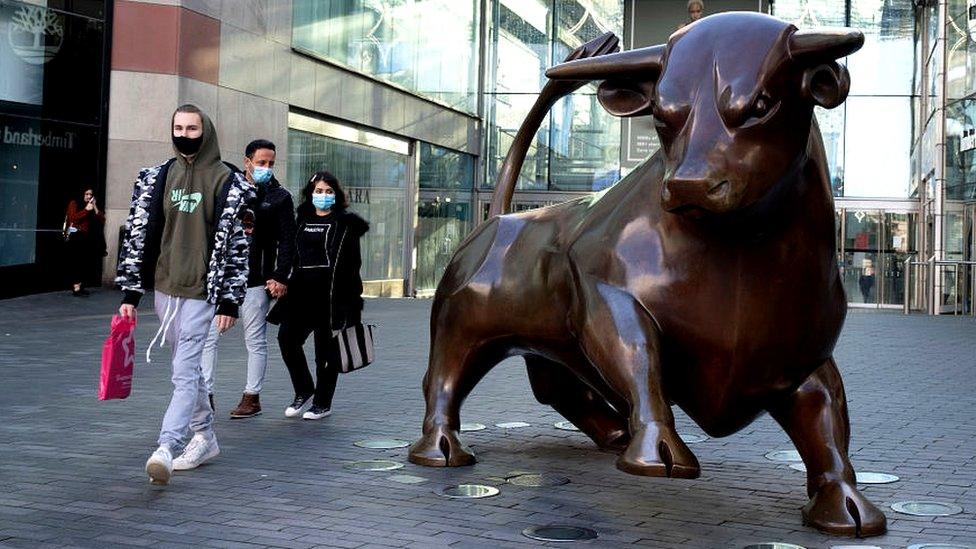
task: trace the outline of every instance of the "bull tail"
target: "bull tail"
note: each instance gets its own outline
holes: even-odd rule
[[[560,99],[585,85],[588,81],[549,80],[544,87],[517,133],[501,167],[492,197],[489,213],[489,218],[506,213],[510,208],[516,184],[526,156],[538,130],[552,106]],[[572,51],[566,61],[612,53],[618,50],[619,39],[611,33],[606,33]]]

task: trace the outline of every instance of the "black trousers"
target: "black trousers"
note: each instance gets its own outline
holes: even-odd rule
[[[306,396],[314,394],[313,405],[331,409],[332,400],[336,389],[339,367],[337,362],[339,354],[337,341],[332,335],[331,329],[324,327],[317,328],[312,325],[288,319],[281,324],[278,334],[279,348],[284,362],[288,370],[297,396]],[[313,381],[302,346],[313,332],[317,383]]]

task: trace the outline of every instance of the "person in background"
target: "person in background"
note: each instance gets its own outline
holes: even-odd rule
[[[116,280],[124,293],[119,315],[136,320],[136,307],[145,291],[155,289],[155,309],[161,325],[149,347],[149,351],[160,336],[172,345],[172,397],[163,419],[157,448],[146,462],[145,470],[153,484],[168,484],[173,470],[192,469],[220,453],[213,427],[213,415],[201,367],[203,345],[212,322],[216,319],[218,330],[225,331],[234,325],[247,287],[249,240],[245,232],[242,215],[254,194],[244,177],[221,162],[216,130],[208,117],[195,105],[182,105],[174,113],[170,121],[174,157],[161,165],[141,170],[136,182],[122,246]],[[179,458],[172,458],[191,429],[194,434]]]
[[[369,229],[368,223],[357,215],[347,210],[347,198],[337,178],[329,172],[321,171],[312,175],[302,191],[302,201],[298,208],[298,223],[296,241],[296,256],[286,296],[279,300],[269,315],[269,321],[280,322],[278,340],[281,354],[290,375],[296,396],[285,412],[285,416],[316,420],[330,415],[339,371],[338,344],[334,331],[360,323],[363,306],[362,292],[360,239]],[[312,379],[303,348],[304,342],[314,333],[316,381]]]
[[[88,296],[89,292],[84,289],[84,284],[93,284],[98,275],[99,263],[106,253],[104,230],[105,215],[98,207],[92,188],[85,188],[81,200],[72,200],[67,206],[64,231],[67,244],[68,274],[73,287],[72,295],[76,297]]]
[[[234,419],[253,417],[262,413],[259,397],[267,370],[267,317],[271,299],[283,297],[287,290],[287,282],[294,256],[295,238],[295,219],[294,204],[290,193],[278,182],[273,173],[276,157],[275,145],[270,141],[259,139],[247,144],[244,153],[244,176],[256,194],[256,198],[245,218],[245,228],[251,239],[247,289],[240,313],[247,353],[246,382],[241,400],[229,415]],[[217,360],[218,326],[214,321],[203,349],[202,368],[212,407],[214,375]]]
[[[687,10],[689,19],[678,27],[679,29],[690,24],[695,22],[703,17],[704,7],[703,0],[689,0],[687,3]]]

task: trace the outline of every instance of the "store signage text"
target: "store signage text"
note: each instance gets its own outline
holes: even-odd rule
[[[54,132],[41,133],[35,132],[30,127],[24,131],[18,131],[7,126],[3,126],[3,144],[66,149],[74,149],[74,141],[76,134],[73,132],[65,132],[59,135]]]
[[[369,188],[348,188],[348,199],[349,203],[366,204],[370,204]]]

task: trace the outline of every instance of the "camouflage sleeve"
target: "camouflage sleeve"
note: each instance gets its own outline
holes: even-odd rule
[[[151,169],[144,169],[140,173],[135,183],[129,212],[124,227],[124,236],[117,266],[117,275],[115,282],[122,290],[143,293],[142,266],[149,214],[149,208],[151,197],[151,186],[149,182],[154,176]]]
[[[228,220],[226,250],[224,255],[223,276],[216,302],[230,302],[239,306],[243,301],[245,296],[249,271],[249,238],[246,234],[242,216],[251,189],[239,189],[236,198],[236,203],[233,207],[233,212]]]

